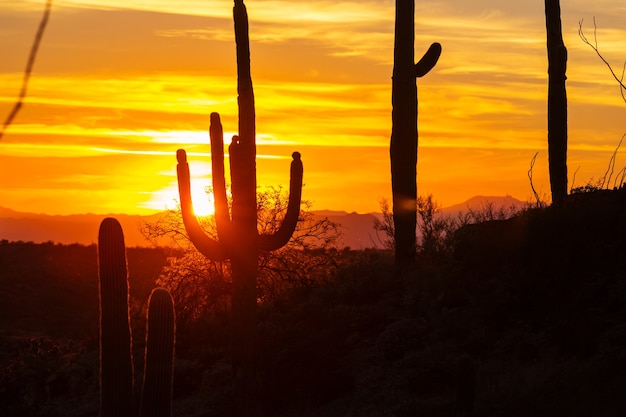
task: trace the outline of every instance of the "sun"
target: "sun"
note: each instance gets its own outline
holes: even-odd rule
[[[178,187],[176,183],[151,193],[151,199],[143,204],[143,208],[160,211],[164,210],[177,209],[179,202]],[[206,185],[201,182],[191,180],[191,194],[195,215],[203,217],[214,215],[214,201],[212,193],[206,193]]]
[[[214,201],[212,193],[207,193],[205,187],[201,184],[194,184],[192,181],[191,188],[191,193],[194,211],[197,216],[210,216],[215,214],[214,206]]]

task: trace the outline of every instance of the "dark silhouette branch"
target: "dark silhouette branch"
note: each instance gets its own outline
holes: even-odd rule
[[[586,37],[583,31],[583,18],[579,22],[579,36],[583,42],[592,48],[608,68],[612,75],[614,79],[618,82],[620,89],[620,93],[625,103],[626,101],[626,86],[624,83],[624,78],[626,70],[626,60],[623,65],[621,77],[618,77],[611,65],[603,56],[600,52],[598,47],[597,36],[597,27],[595,17],[593,19],[594,26],[593,39],[593,43]]]
[[[612,177],[614,172],[617,155],[618,152],[626,135],[625,133],[621,138],[609,161],[607,169],[602,179],[600,186],[601,190],[606,185],[608,189]]]
[[[536,201],[537,207],[541,207],[541,199],[534,186],[533,181],[533,171],[536,160],[537,157],[539,152],[536,152],[532,158],[530,163],[530,167],[528,171],[528,176],[531,188],[534,195]]]
[[[52,0],[47,0],[44,12],[32,46],[24,74],[24,76],[21,89],[16,102],[12,110],[5,121],[0,131],[0,141],[8,127],[9,127],[21,108],[27,91],[28,84],[39,46],[45,30],[50,14],[52,4]]]
[[[580,166],[579,165],[573,174],[572,183],[570,189],[570,194],[574,188],[576,177],[577,174],[580,168]]]
[[[613,189],[618,189],[616,188],[622,189],[626,180],[626,166],[625,166],[617,173],[613,184]]]

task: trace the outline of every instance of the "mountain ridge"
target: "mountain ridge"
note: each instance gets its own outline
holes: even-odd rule
[[[139,228],[142,223],[156,221],[164,212],[147,215],[117,214],[89,214],[54,215],[23,212],[0,206],[0,240],[32,242],[36,243],[51,242],[63,244],[80,244],[87,245],[96,244],[99,224],[105,217],[116,217],[124,229],[126,245],[130,247],[143,246],[153,246],[141,233]],[[383,218],[381,213],[360,213],[326,209],[311,211],[316,219],[328,218],[332,222],[339,224],[341,233],[340,246],[358,249],[382,247],[373,226],[374,220]],[[507,209],[511,207],[521,208],[525,203],[510,196],[475,196],[462,203],[440,209],[442,215],[453,217],[466,210],[483,210],[490,205],[496,209],[500,207]]]

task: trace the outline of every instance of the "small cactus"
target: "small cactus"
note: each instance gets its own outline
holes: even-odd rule
[[[144,369],[140,417],[167,417],[172,415],[173,362],[174,358],[175,324],[175,317],[173,301],[169,291],[164,288],[156,288],[150,296],[148,316]]]
[[[98,251],[100,302],[100,417],[130,417],[136,414],[133,396],[133,376],[132,337],[129,312],[129,289],[124,237],[121,226],[115,218],[106,218],[101,222],[98,239]],[[142,394],[141,416],[167,417],[173,415],[171,406],[173,361],[175,337],[174,308],[171,296],[166,289],[156,288],[150,296],[144,378]]]

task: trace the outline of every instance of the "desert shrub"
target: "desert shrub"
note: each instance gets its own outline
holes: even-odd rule
[[[97,388],[97,357],[90,355],[81,343],[70,340],[59,340],[40,337],[36,338],[6,340],[14,354],[7,362],[2,364],[0,375],[0,414],[13,417],[26,416],[32,417],[43,416],[71,416],[86,412],[90,406],[94,408],[91,412],[96,412],[97,402],[82,402],[86,399],[90,400]]]
[[[417,229],[417,254],[422,263],[433,261],[447,261],[454,248],[454,237],[455,231],[465,226],[496,220],[504,220],[514,217],[523,210],[514,205],[510,207],[496,205],[492,202],[487,202],[480,207],[468,207],[466,211],[460,211],[456,217],[443,214],[441,205],[434,199],[433,194],[418,196],[416,203]],[[379,242],[384,249],[394,250],[394,230],[393,215],[387,200],[381,199],[380,204],[382,217],[374,219],[373,227]]]
[[[142,232],[155,243],[168,244],[172,252],[166,267],[159,273],[156,285],[168,288],[177,307],[177,319],[180,343],[184,348],[186,339],[191,340],[200,323],[221,336],[225,333],[223,329],[229,321],[230,300],[232,289],[229,261],[212,261],[199,254],[187,236],[182,220],[180,210],[171,210],[156,221],[142,225]],[[295,232],[287,245],[276,251],[259,253],[258,260],[257,295],[259,303],[279,303],[293,290],[316,286],[328,281],[336,268],[336,258],[340,255],[336,245],[339,235],[338,226],[327,219],[316,219],[310,211],[310,203],[304,202]],[[288,197],[281,187],[270,187],[258,193],[258,228],[260,233],[274,233],[280,225],[288,204]],[[209,236],[217,237],[213,216],[198,219]],[[223,346],[224,342],[212,337],[200,339],[209,344]]]

